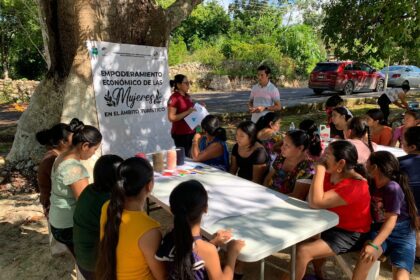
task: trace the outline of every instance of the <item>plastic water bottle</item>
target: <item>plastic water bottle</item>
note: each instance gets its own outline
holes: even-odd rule
[[[291,122],[290,126],[289,127],[289,131],[291,131],[295,130],[295,126],[294,122]]]

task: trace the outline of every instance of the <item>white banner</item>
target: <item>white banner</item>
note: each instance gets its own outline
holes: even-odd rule
[[[116,154],[125,158],[133,156],[139,152],[148,153],[172,148],[174,144],[170,135],[171,125],[167,118],[167,104],[170,94],[167,53],[166,48],[112,43],[107,42],[87,41],[87,46],[90,53],[97,112],[100,130],[103,136],[102,147],[102,154]]]

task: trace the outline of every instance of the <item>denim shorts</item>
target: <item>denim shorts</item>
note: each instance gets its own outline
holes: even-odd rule
[[[392,232],[385,241],[381,245],[385,255],[390,259],[391,265],[397,268],[404,269],[411,273],[413,269],[415,259],[416,243],[416,234],[415,230],[411,226],[411,221],[412,220],[408,219],[403,221],[397,222]],[[371,239],[373,240],[377,235],[379,231],[379,227],[375,226],[376,230],[371,231]]]

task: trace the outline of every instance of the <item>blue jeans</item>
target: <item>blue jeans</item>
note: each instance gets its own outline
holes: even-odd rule
[[[389,257],[392,266],[399,268],[404,269],[411,273],[413,269],[415,259],[416,243],[416,235],[415,231],[411,226],[411,221],[412,220],[408,219],[403,221],[397,222],[393,230],[386,240],[381,244],[382,248],[385,255]],[[371,235],[372,241],[378,234],[379,228],[375,226],[376,230],[372,230]]]

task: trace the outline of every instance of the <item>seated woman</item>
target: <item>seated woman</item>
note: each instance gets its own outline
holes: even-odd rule
[[[111,195],[111,200],[105,203],[102,208],[100,223],[100,248],[96,270],[96,275],[97,279],[129,279],[160,280],[167,279],[166,270],[164,264],[156,260],[154,256],[158,248],[161,241],[161,235],[159,223],[148,216],[144,210],[144,205],[147,197],[153,189],[154,184],[153,175],[153,169],[149,162],[142,158],[128,158],[118,167],[118,180]]]
[[[89,175],[87,170],[81,162],[81,160],[86,160],[92,157],[98,148],[102,140],[102,136],[98,129],[89,125],[85,125],[77,119],[73,119],[70,123],[70,127],[73,132],[72,143],[71,147],[66,151],[60,154],[55,161],[52,170],[51,177],[52,187],[50,212],[49,213],[49,219],[52,234],[56,240],[66,245],[73,254],[73,216],[77,200],[82,192],[88,184]]]
[[[420,161],[420,129],[419,125],[414,127],[411,127],[406,130],[402,142],[402,146],[407,155],[399,158],[400,166],[401,171],[405,172],[408,176],[408,183],[414,196],[415,202],[417,209],[417,219],[420,224]],[[416,233],[416,263],[420,263],[420,229],[418,229]]]
[[[95,280],[95,268],[99,246],[101,209],[104,203],[110,199],[110,194],[117,182],[117,167],[123,162],[122,158],[116,155],[102,155],[96,162],[93,171],[94,183],[89,185],[84,189],[79,198],[76,205],[73,218],[74,222],[73,231],[73,238],[76,263],[85,280]]]
[[[392,139],[392,129],[389,127],[381,124],[384,120],[384,116],[381,110],[379,109],[371,109],[366,112],[367,122],[368,126],[369,126],[372,138],[372,141],[379,145],[382,145],[389,146]]]
[[[259,118],[256,124],[258,132],[257,134],[257,138],[260,142],[265,148],[270,157],[271,161],[273,161],[281,151],[280,152],[280,148],[282,143],[282,138],[279,132],[281,119],[279,112],[270,112],[265,115]]]
[[[237,142],[232,149],[230,173],[237,175],[242,178],[261,184],[262,184],[268,168],[270,159],[265,149],[261,144],[257,142],[257,132],[256,125],[251,121],[245,121],[238,125],[236,133],[236,140]]]
[[[357,164],[357,152],[355,146],[346,141],[335,141],[330,144],[326,150],[325,157],[315,166],[315,173],[309,193],[308,198],[309,205],[313,208],[320,209],[327,209],[336,213],[339,217],[339,221],[338,225],[322,233],[319,239],[305,241],[297,245],[296,268],[296,279],[302,279],[305,273],[308,263],[312,261],[314,265],[317,276],[323,279],[321,268],[323,261],[326,257],[345,253],[361,246],[365,239],[366,233],[369,232],[371,223],[369,186],[366,180],[360,173],[364,173],[363,165]]]
[[[301,199],[305,199],[309,189],[309,185],[305,185],[306,189],[295,189],[296,180],[301,179],[311,179],[314,173],[313,162],[307,155],[307,148],[311,145],[309,137],[303,130],[294,130],[288,132],[285,137],[281,149],[281,155],[278,156],[273,163],[269,173],[265,178],[264,185],[285,194]]]
[[[416,245],[416,238],[415,233],[419,226],[417,219],[417,211],[412,193],[409,187],[406,174],[400,171],[399,162],[390,152],[384,151],[379,151],[371,154],[368,160],[366,167],[372,179],[371,197],[372,213],[373,223],[371,227],[371,241],[367,242],[361,251],[360,257],[353,274],[353,279],[366,279],[369,271],[376,260],[384,253],[389,259],[392,266],[393,279],[409,279],[414,266]]]
[[[41,131],[36,134],[36,138],[39,143],[47,148],[47,151],[44,156],[39,165],[37,176],[38,185],[40,192],[40,202],[43,208],[44,214],[48,219],[49,210],[50,206],[51,186],[51,172],[53,164],[58,155],[67,150],[71,146],[72,138],[73,133],[72,133],[68,124],[60,123],[51,128]]]
[[[390,146],[395,147],[398,141],[400,149],[402,146],[402,142],[404,133],[408,128],[413,127],[418,125],[420,121],[419,118],[419,114],[414,111],[406,111],[404,115],[404,124],[394,129],[393,134],[392,140],[390,144]]]
[[[221,264],[216,246],[221,246],[232,237],[231,232],[219,231],[215,238],[209,242],[202,238],[200,226],[203,215],[207,212],[208,204],[208,196],[206,190],[200,182],[194,180],[190,180],[179,184],[171,193],[169,199],[171,211],[174,218],[173,222],[174,228],[165,236],[161,245],[156,254],[156,259],[168,264],[169,272],[169,279],[173,280],[184,279],[191,279],[203,280],[208,279],[229,280],[233,279],[234,275],[235,262],[238,256],[240,251],[245,245],[244,241],[238,240],[233,240],[228,243],[227,248],[225,265],[223,269]]]
[[[371,153],[375,151],[377,145],[371,141],[370,131],[369,127],[364,119],[360,117],[353,117],[348,121],[347,128],[345,132],[345,136],[346,140],[352,143],[356,147],[358,155],[358,163],[365,164]]]
[[[314,120],[306,119],[299,124],[299,129],[300,129],[306,132],[310,139],[311,146],[310,144],[307,150],[308,157],[314,161],[317,161],[320,157],[323,151],[319,134],[318,128]]]
[[[336,107],[338,108],[334,108],[332,112],[332,121],[338,131],[344,131],[346,130],[347,122],[352,116],[350,112],[347,108],[343,107]]]
[[[195,161],[204,163],[217,168],[224,171],[229,171],[229,154],[226,143],[226,133],[225,129],[221,128],[219,121],[216,117],[212,115],[208,115],[201,121],[202,134],[196,133],[193,139],[191,153],[192,159]]]

